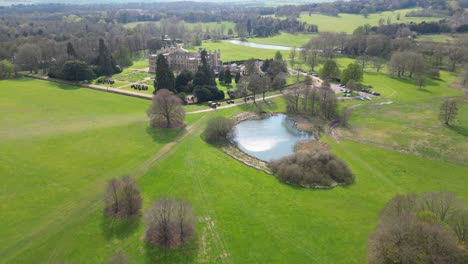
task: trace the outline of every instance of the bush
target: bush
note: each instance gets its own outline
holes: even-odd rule
[[[234,125],[233,121],[224,117],[218,117],[211,119],[208,123],[203,133],[204,140],[210,143],[219,143],[224,142],[228,139],[234,135],[231,132]]]
[[[110,179],[107,185],[104,202],[105,204],[104,210],[105,214],[115,217],[126,217],[139,214],[141,208],[142,202],[140,191],[133,178],[128,176],[124,176],[119,179]]]
[[[290,155],[270,162],[270,166],[274,174],[282,181],[292,184],[306,187],[321,186],[332,186],[336,184],[349,184],[353,182],[354,176],[346,164],[329,152],[321,153],[309,151],[300,151]]]
[[[223,100],[225,96],[224,91],[220,90],[215,87],[209,86],[199,86],[195,87],[193,92],[199,103],[204,102],[215,100]]]
[[[187,201],[171,198],[162,198],[155,202],[146,215],[147,224],[148,226],[145,235],[145,242],[167,248],[173,248],[182,244],[191,238],[194,232],[194,227],[195,219],[192,207]]]

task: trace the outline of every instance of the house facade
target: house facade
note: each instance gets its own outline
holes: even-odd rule
[[[198,67],[202,64],[201,59],[201,54],[202,48],[197,52],[190,52],[182,48],[182,44],[177,44],[175,47],[163,48],[156,53],[149,55],[149,73],[156,73],[156,62],[158,54],[163,54],[167,60],[171,70],[176,71],[188,70],[193,72],[197,71]],[[223,67],[221,59],[221,52],[219,49],[216,51],[207,51],[207,62],[213,70],[217,71]]]

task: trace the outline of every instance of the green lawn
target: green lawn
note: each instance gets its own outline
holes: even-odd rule
[[[118,249],[123,249],[133,263],[193,263],[259,263],[365,263],[367,238],[378,222],[378,213],[390,198],[399,193],[448,190],[456,192],[463,200],[468,201],[466,186],[467,166],[427,159],[365,144],[343,140],[338,143],[327,137],[323,138],[338,156],[348,163],[357,178],[354,184],[329,190],[307,190],[282,184],[273,177],[245,166],[202,140],[200,135],[209,119],[220,115],[228,117],[240,112],[254,109],[252,104],[188,116],[186,121],[193,126],[193,130],[174,144],[173,148],[153,164],[146,161],[165,145],[177,137],[177,131],[153,131],[148,129],[145,113],[149,101],[48,82],[26,79],[0,82],[0,150],[1,209],[0,220],[0,255],[3,263],[102,263]],[[125,223],[109,221],[103,217],[101,200],[106,179],[129,173],[137,178],[144,200],[144,209],[148,208],[153,200],[165,196],[183,197],[191,202],[197,215],[196,238],[184,249],[164,251],[145,246],[141,239],[145,226],[143,219]],[[415,96],[414,103],[460,94],[439,83],[427,88],[431,93],[416,92],[410,84],[396,82],[389,78],[388,85],[381,76],[366,75],[365,80],[382,87],[383,95],[396,100],[411,95]],[[284,111],[284,101],[279,97],[273,101],[272,111]],[[389,131],[387,127],[375,126],[375,130]],[[444,73],[442,77],[446,83],[451,77]],[[361,122],[353,114],[352,124]],[[394,119],[388,119],[387,124],[391,125]],[[404,120],[406,115],[396,117]],[[459,122],[466,123],[466,117]]]
[[[307,43],[309,40],[319,35],[317,34],[293,34],[285,32],[281,32],[280,34],[270,37],[264,38],[257,37],[259,38],[248,38],[247,41],[255,43],[284,46],[294,47],[300,47]]]
[[[437,21],[443,18],[438,17],[405,17],[405,14],[414,9],[401,9],[403,10],[389,11],[385,11],[385,12],[369,14],[368,19],[361,15],[353,14],[346,14],[342,13],[337,17],[329,16],[313,13],[309,17],[309,13],[302,13],[300,16],[300,20],[308,23],[318,25],[319,32],[343,32],[350,34],[358,27],[369,23],[372,26],[377,26],[379,19],[383,18],[386,24],[389,17],[392,23],[408,23],[412,22],[419,23],[425,21],[427,22],[432,21]],[[397,20],[397,14],[400,13],[400,20]]]
[[[224,41],[218,42],[205,42],[200,46],[208,50],[221,50],[221,60],[224,62],[234,61],[241,60],[245,60],[251,58],[263,59],[274,58],[276,50],[265,49],[255,48],[239,45]],[[289,51],[281,51],[284,59],[288,58]],[[195,52],[200,47],[195,47],[190,50]]]

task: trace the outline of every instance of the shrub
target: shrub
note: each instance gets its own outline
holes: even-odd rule
[[[203,133],[203,136],[206,141],[210,143],[220,143],[225,141],[234,135],[231,132],[234,125],[233,121],[224,117],[217,117],[212,119],[208,122],[208,123]]]
[[[331,153],[327,152],[321,153],[309,151],[300,151],[290,155],[270,162],[270,166],[274,174],[282,181],[292,184],[306,187],[321,186],[332,186],[337,183],[340,184],[349,184],[353,182],[354,177],[347,165]]]
[[[104,201],[105,204],[104,211],[107,215],[115,217],[126,217],[139,214],[141,207],[142,201],[139,188],[133,178],[128,176],[124,176],[119,179],[110,179],[107,185],[106,190]]]
[[[182,200],[171,198],[162,198],[152,204],[154,205],[149,210],[146,216],[147,224],[147,229],[145,235],[145,242],[167,248],[173,248],[182,244],[191,238],[194,232],[194,225],[195,219],[192,207],[189,202]]]

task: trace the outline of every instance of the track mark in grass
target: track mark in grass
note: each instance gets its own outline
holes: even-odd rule
[[[353,160],[353,162],[358,162],[362,164],[364,166],[376,176],[393,188],[393,189],[399,193],[403,193],[403,189],[378,170],[374,168],[374,167],[364,160],[355,155],[354,155],[342,144],[338,145],[337,145],[340,149],[344,151],[348,157],[348,158]]]

